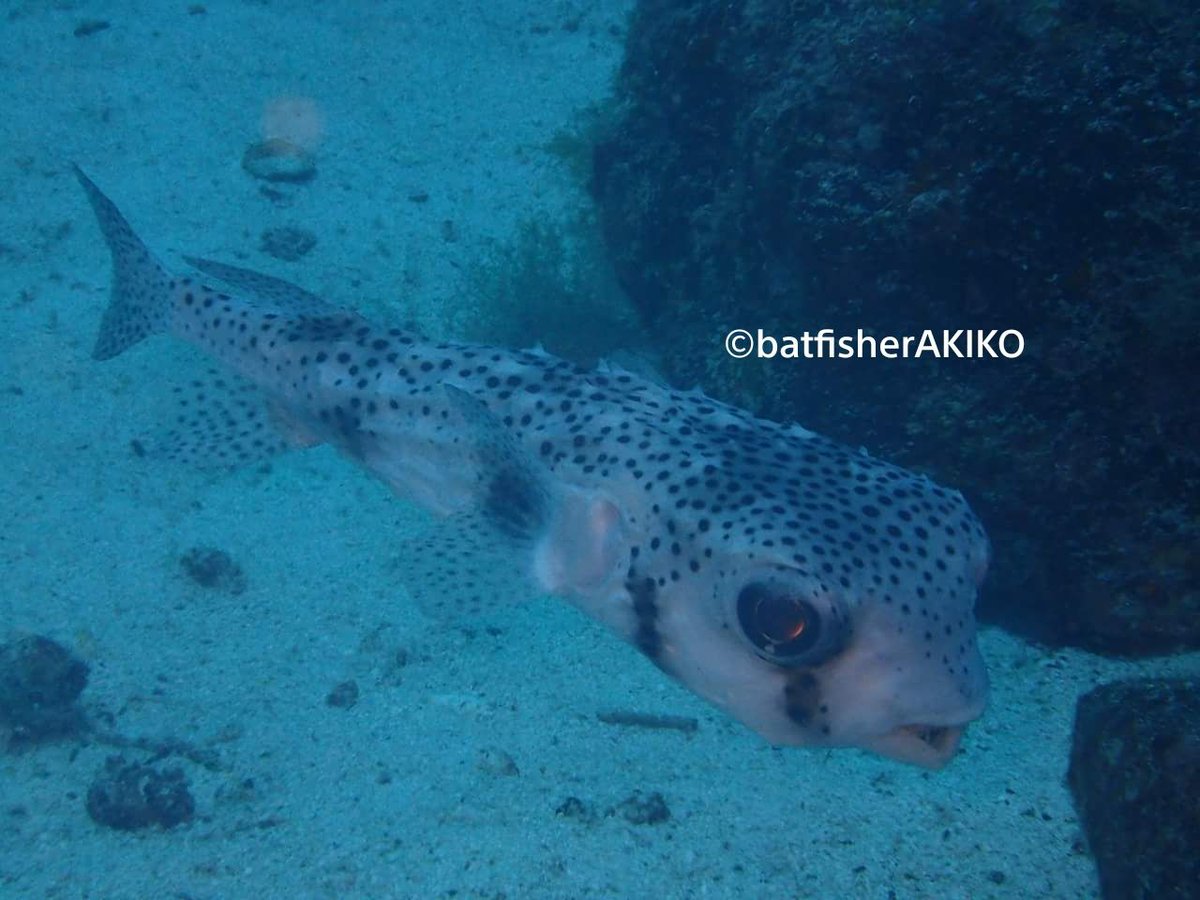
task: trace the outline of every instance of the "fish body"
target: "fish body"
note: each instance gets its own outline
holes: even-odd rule
[[[222,443],[232,461],[274,442],[295,446],[329,442],[400,494],[442,516],[473,523],[531,588],[565,598],[633,644],[662,670],[775,744],[821,747],[855,746],[918,765],[939,767],[955,753],[964,725],[982,714],[988,682],[977,644],[973,608],[989,557],[985,533],[959,493],[801,428],[767,421],[694,392],[679,392],[610,366],[588,370],[546,354],[453,342],[430,342],[402,329],[376,325],[285,282],[218,262],[190,261],[229,289],[213,287],[197,276],[174,276],[154,258],[113,204],[79,171],[113,257],[113,293],[93,355],[109,359],[151,334],[166,333],[193,344],[250,385],[260,404],[247,403],[238,415],[196,406],[176,446]]]

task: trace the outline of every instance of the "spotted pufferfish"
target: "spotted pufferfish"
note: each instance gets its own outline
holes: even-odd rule
[[[974,607],[990,554],[984,531],[960,493],[799,427],[767,421],[693,391],[680,392],[607,364],[589,370],[547,354],[454,342],[430,342],[407,330],[373,324],[285,281],[234,266],[188,258],[190,266],[224,286],[211,288],[198,276],[172,274],[153,256],[111,201],[77,169],[113,257],[113,287],[93,355],[109,360],[151,334],[167,333],[205,351],[239,387],[235,401],[194,402],[167,444],[168,455],[184,456],[203,444],[231,463],[288,447],[329,443],[405,498],[472,530],[500,552],[494,558],[535,591],[563,597],[631,643],[664,672],[776,745],[856,747],[919,766],[940,767],[955,754],[965,726],[983,712],[989,685],[977,643]]]

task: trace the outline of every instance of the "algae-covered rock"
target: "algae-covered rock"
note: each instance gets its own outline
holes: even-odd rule
[[[1149,2],[867,2],[645,2],[634,14],[616,100],[625,114],[595,149],[593,188],[614,267],[655,338],[670,378],[779,419],[791,419],[959,486],[986,522],[996,553],[982,604],[984,618],[1043,639],[1129,654],[1200,645],[1200,405],[1190,392],[1200,373],[1193,345],[1200,330],[1200,120],[1194,105],[1200,90],[1200,8]],[[919,335],[926,329],[1018,329],[1025,341],[1018,359],[733,360],[721,345],[732,327],[783,335],[828,328],[845,335]]]

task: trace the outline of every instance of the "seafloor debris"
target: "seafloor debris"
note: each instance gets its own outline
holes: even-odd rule
[[[275,138],[251,145],[245,152],[242,159],[242,168],[253,177],[268,181],[302,183],[311,180],[316,174],[315,160],[310,153],[292,142],[279,138]]]
[[[568,796],[555,810],[556,815],[586,825],[594,824],[599,818],[593,804],[586,802],[575,796]]]
[[[671,814],[663,796],[657,791],[644,796],[641,791],[635,790],[631,795],[613,807],[607,808],[603,814],[603,818],[613,818],[619,816],[629,823],[636,825],[649,825],[665,823],[670,820]],[[557,816],[590,826],[597,824],[601,817],[594,804],[574,796],[569,796],[554,810]]]
[[[385,687],[398,687],[402,682],[402,672],[408,662],[408,654],[405,648],[397,646],[390,649],[380,655],[376,671],[377,671],[376,684]]]
[[[69,650],[51,639],[36,634],[0,645],[0,744],[12,747],[47,739],[77,735],[84,729],[85,719],[77,701],[87,682],[89,667]]]
[[[357,683],[352,679],[338,684],[327,694],[325,701],[328,706],[347,709],[353,707],[358,701],[360,694]]]
[[[194,547],[181,557],[181,564],[186,574],[200,586],[236,595],[243,593],[246,588],[246,577],[239,565],[224,551],[209,547]]]
[[[485,747],[478,752],[475,765],[476,770],[488,775],[509,777],[520,775],[519,769],[511,755],[502,749],[491,747]]]
[[[260,250],[279,259],[290,262],[298,260],[312,250],[318,241],[314,233],[305,229],[290,227],[279,227],[263,230],[260,239]]]
[[[690,736],[698,730],[698,723],[695,718],[670,715],[648,714],[625,710],[607,710],[596,713],[596,718],[603,723],[613,725],[664,730],[677,730]]]
[[[635,825],[654,824],[660,824],[667,821],[672,817],[665,800],[659,792],[653,792],[643,797],[640,791],[635,791],[632,795],[621,802],[610,814],[619,814],[627,821]]]
[[[213,771],[221,769],[221,763],[215,751],[172,738],[160,739],[127,736],[110,730],[86,715],[79,701],[88,679],[89,666],[69,650],[51,639],[32,634],[0,645],[0,748],[15,749],[41,741],[61,738],[83,740],[119,749],[141,750],[159,757],[180,756]]]
[[[190,821],[194,817],[195,805],[182,770],[177,768],[159,770],[150,765],[130,762],[119,755],[110,757],[88,790],[86,808],[91,818],[99,824],[119,830],[135,830],[157,825],[165,829]]]
[[[369,667],[369,672],[374,678],[375,684],[382,687],[398,687],[402,682],[404,669],[409,661],[409,652],[399,641],[394,626],[386,622],[380,624],[364,635],[359,644],[358,651],[363,660]]]
[[[87,19],[78,23],[73,31],[74,37],[88,37],[92,35],[111,28],[110,22],[106,20],[96,19]]]

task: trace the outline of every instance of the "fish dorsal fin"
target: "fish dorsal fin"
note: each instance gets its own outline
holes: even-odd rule
[[[183,256],[184,260],[192,267],[219,280],[239,293],[249,295],[261,306],[284,315],[295,315],[321,317],[345,317],[347,314],[322,298],[290,282],[256,271],[197,257]]]

